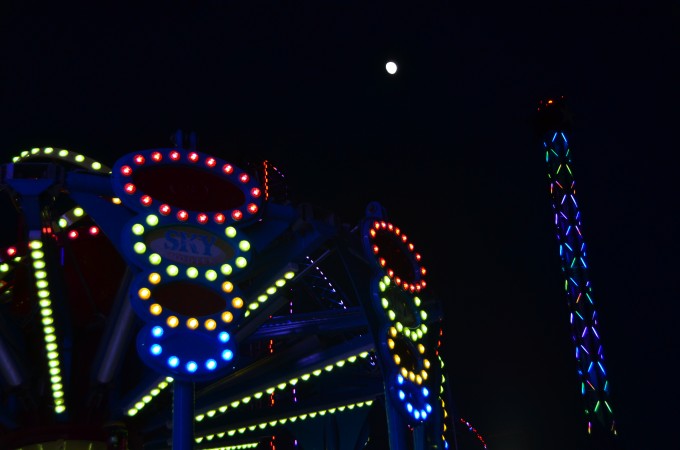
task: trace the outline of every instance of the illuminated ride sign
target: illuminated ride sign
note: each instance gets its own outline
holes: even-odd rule
[[[377,352],[384,370],[387,394],[404,407],[400,409],[410,421],[424,422],[430,416],[434,408],[440,407],[437,403],[439,380],[436,375],[436,349],[428,341],[427,313],[418,294],[425,288],[426,269],[421,265],[421,257],[401,229],[386,221],[368,218],[362,226],[362,241],[364,252],[372,263],[374,273],[371,284],[372,305],[380,321],[377,333]]]
[[[232,278],[249,265],[251,256],[249,239],[238,227],[259,218],[261,205],[261,189],[249,174],[222,160],[199,152],[174,149],[157,149],[130,154],[118,160],[113,168],[112,177],[114,192],[126,207],[138,213],[124,226],[121,237],[122,251],[128,262],[140,269],[130,285],[129,296],[133,309],[146,324],[138,334],[137,347],[141,360],[157,371],[185,381],[207,380],[218,376],[226,370],[237,355],[230,331],[244,314],[244,301]]]

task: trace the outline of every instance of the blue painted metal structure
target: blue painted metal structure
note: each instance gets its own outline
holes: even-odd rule
[[[454,424],[443,419],[444,385],[438,359],[437,334],[442,320],[438,300],[428,296],[419,255],[387,219],[384,209],[376,202],[366,207],[366,216],[356,225],[339,223],[310,205],[292,205],[274,167],[269,162],[243,168],[193,149],[169,148],[135,152],[118,159],[111,170],[96,161],[62,149],[33,149],[2,166],[1,185],[18,212],[19,222],[5,225],[23,235],[2,254],[2,319],[22,322],[9,336],[0,336],[4,396],[1,444],[5,449],[49,440],[57,435],[109,443],[110,448],[217,448],[276,439],[277,448],[315,446],[300,424],[310,421],[309,430],[322,426],[328,447],[363,449],[367,438],[386,428],[389,449],[445,449],[453,440]],[[27,267],[27,241],[43,239],[52,303],[40,299]],[[51,359],[44,359],[45,347],[32,333],[47,309],[61,310],[43,330],[64,370],[50,379]],[[65,410],[58,414],[45,392],[51,389],[64,399]],[[376,404],[386,408],[385,421],[368,426]],[[363,420],[339,430],[340,417],[349,413]],[[398,260],[393,271],[381,252],[388,246]],[[113,439],[112,430],[125,430],[126,440]],[[227,190],[236,201],[218,203]],[[20,357],[19,346],[28,349],[29,358]],[[190,259],[191,249],[205,259]],[[183,235],[183,249],[173,239]]]

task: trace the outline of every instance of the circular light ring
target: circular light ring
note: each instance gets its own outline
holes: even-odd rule
[[[30,159],[43,158],[67,162],[92,172],[101,173],[111,173],[111,169],[97,161],[79,153],[59,148],[48,147],[44,148],[34,148],[22,152],[11,160],[14,163]]]
[[[128,154],[118,160],[112,169],[112,181],[113,189],[117,196],[124,200],[125,205],[139,212],[170,216],[187,223],[201,225],[247,223],[259,217],[263,200],[262,189],[253,176],[241,169],[221,159],[200,152],[177,149],[153,149]],[[149,176],[153,175],[151,185],[162,184],[163,177],[176,180],[184,174],[189,178],[199,170],[198,178],[207,184],[207,180],[225,183],[222,187],[230,186],[228,191],[234,194],[239,190],[239,198],[226,202],[226,190],[219,192],[182,192],[183,198],[191,197],[197,204],[207,206],[204,208],[197,208],[194,203],[178,205],[172,203],[170,199],[156,198],[139,186],[138,178],[145,174]],[[198,191],[206,185],[190,184],[184,186]],[[228,203],[238,203],[226,209],[221,207]],[[207,207],[212,201],[215,205]]]
[[[365,220],[362,229],[362,240],[365,253],[372,262],[377,271],[388,276],[405,291],[416,293],[421,292],[426,286],[425,278],[426,270],[421,263],[421,255],[415,251],[415,247],[408,239],[407,235],[403,233],[401,229],[386,221],[374,220]]]
[[[437,376],[434,372],[436,361],[432,360],[426,352],[422,354],[417,350],[417,345],[399,334],[394,335],[389,330],[384,333],[385,344],[381,346],[380,356],[386,371],[385,376],[390,394],[394,397],[397,403],[402,405],[401,411],[411,420],[423,422],[431,415],[433,406],[438,396]]]
[[[160,271],[146,271],[136,276],[130,284],[129,294],[132,307],[139,317],[145,322],[175,329],[182,329],[189,333],[222,329],[238,322],[246,310],[240,290],[232,283],[223,278],[213,281],[198,277],[192,278],[184,272],[172,276]]]
[[[145,216],[138,216],[129,221],[123,229],[121,242],[124,253],[132,263],[143,269],[153,267],[154,271],[167,272],[170,265],[178,268],[179,273],[185,273],[189,267],[194,267],[197,271],[195,279],[213,278],[215,273],[219,277],[230,276],[246,268],[251,260],[251,244],[246,234],[233,226],[212,226],[204,228],[178,223],[173,217],[165,217],[155,214],[149,214]]]
[[[376,279],[372,285],[371,293],[374,305],[374,309],[378,312],[378,316],[383,318],[385,323],[389,324],[397,329],[399,333],[405,336],[412,341],[422,341],[428,330],[426,322],[428,315],[427,311],[423,308],[421,299],[416,295],[405,291],[392,282],[392,279],[386,275]]]
[[[141,359],[150,367],[160,373],[166,374],[183,381],[205,381],[222,376],[232,368],[236,353],[234,341],[224,329],[218,329],[211,331],[204,330],[192,333],[163,325],[147,324],[139,332],[137,338],[137,349]]]

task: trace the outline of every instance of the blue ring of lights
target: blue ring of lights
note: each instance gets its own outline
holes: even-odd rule
[[[231,367],[236,357],[236,351],[233,339],[225,329],[217,329],[213,331],[198,331],[191,333],[161,325],[147,324],[139,332],[137,338],[137,348],[140,358],[150,367],[160,373],[167,374],[184,381],[203,381],[216,378]]]

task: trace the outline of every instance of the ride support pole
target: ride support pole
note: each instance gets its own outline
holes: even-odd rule
[[[173,383],[173,414],[172,447],[173,450],[192,450],[194,441],[194,406],[195,394],[193,382],[181,381],[176,379]]]

